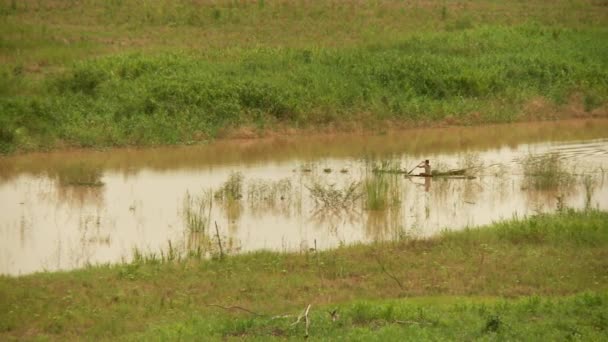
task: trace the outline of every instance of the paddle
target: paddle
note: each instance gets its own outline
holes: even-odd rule
[[[408,175],[412,173],[410,172],[412,172],[422,164],[422,162],[420,163],[407,173]]]

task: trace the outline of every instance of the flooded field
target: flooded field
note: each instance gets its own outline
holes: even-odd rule
[[[208,146],[45,153],[0,158],[0,273],[17,275],[46,270],[65,270],[93,264],[127,261],[135,257],[172,258],[189,253],[205,256],[267,249],[281,251],[321,250],[352,243],[433,235],[445,229],[458,229],[541,212],[588,207],[608,209],[608,120],[569,121],[473,127],[410,130],[371,136],[347,135],[219,142]],[[458,175],[432,178],[408,177],[404,175],[424,159],[429,159],[435,171],[461,170]]]

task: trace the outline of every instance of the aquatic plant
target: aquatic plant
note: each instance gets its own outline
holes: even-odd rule
[[[591,209],[591,200],[596,190],[597,185],[599,184],[599,180],[597,176],[592,174],[586,174],[582,176],[581,180],[583,187],[585,191],[585,208],[589,209],[590,207]]]
[[[388,180],[388,176],[385,174],[376,173],[365,179],[364,185],[365,193],[366,205],[367,209],[374,210],[378,210],[386,208],[388,201],[389,184]]]
[[[359,188],[360,183],[356,181],[349,182],[342,187],[336,187],[336,184],[325,185],[319,181],[314,181],[310,186],[306,186],[314,202],[318,209],[327,210],[343,210],[352,207],[360,197],[361,195]]]
[[[458,165],[459,169],[465,170],[466,174],[472,174],[477,172],[482,169],[483,169],[484,165],[483,161],[482,161],[479,153],[475,152],[466,152],[459,155]]]
[[[188,192],[187,192],[183,202],[183,208],[182,213],[186,228],[189,232],[207,232],[210,226],[211,214],[213,203],[212,190],[204,190],[200,196],[193,196]]]
[[[568,172],[568,166],[558,153],[548,153],[544,154],[536,155],[531,154],[522,159],[522,166],[524,173],[524,187],[536,190],[549,190],[564,189],[574,184],[575,178],[571,172]]]
[[[392,173],[399,173],[403,171],[401,167],[401,162],[397,159],[385,159],[378,162],[373,159],[373,157],[368,157],[364,159],[365,169],[367,173],[371,172]]]
[[[286,178],[276,181],[256,179],[250,181],[247,186],[247,203],[254,213],[260,213],[268,211],[279,210],[283,213],[288,212],[290,206],[295,199],[296,193],[297,193],[292,184],[291,179]]]
[[[384,160],[380,163],[366,162],[366,175],[363,184],[365,201],[365,205],[368,210],[382,210],[388,207],[400,203],[401,199],[401,192],[399,186],[399,178],[396,173],[401,171],[400,162],[394,159]]]
[[[104,184],[101,180],[103,173],[100,165],[93,165],[86,163],[80,162],[73,164],[68,164],[55,171],[55,176],[60,186],[90,186],[94,187],[103,186]]]
[[[244,177],[241,172],[232,172],[226,182],[214,193],[214,198],[222,200],[240,200],[243,196],[243,183]]]
[[[247,186],[247,200],[253,202],[274,202],[277,200],[286,200],[290,198],[293,189],[291,180],[288,177],[277,181],[255,180],[250,181]]]

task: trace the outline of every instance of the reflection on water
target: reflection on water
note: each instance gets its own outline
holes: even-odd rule
[[[353,136],[294,138],[253,142],[224,142],[204,147],[39,154],[0,158],[0,274],[24,274],[42,270],[70,269],[100,262],[118,262],[132,258],[134,249],[163,258],[180,253],[203,256],[218,255],[220,242],[224,253],[268,249],[287,251],[330,248],[349,243],[433,235],[446,228],[453,229],[567,207],[608,209],[608,120],[551,123],[393,132],[384,136]],[[435,170],[464,169],[476,178],[450,177],[440,178],[406,177],[402,174],[371,172],[378,165],[387,170],[409,170],[423,159],[430,159]]]

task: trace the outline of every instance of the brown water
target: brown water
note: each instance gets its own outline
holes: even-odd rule
[[[205,222],[217,222],[224,250],[231,253],[264,249],[287,251],[330,248],[345,244],[436,234],[444,229],[458,229],[536,213],[554,211],[560,206],[579,208],[586,207],[608,208],[608,120],[581,120],[477,127],[410,130],[373,136],[347,135],[219,142],[208,146],[43,153],[0,158],[0,274],[18,275],[47,270],[71,269],[98,263],[112,263],[131,260],[134,248],[144,253],[166,253],[170,240],[172,250],[190,250],[202,236],[212,240],[216,234],[214,224],[203,233],[194,233],[186,221],[189,197],[195,205],[199,199],[213,199],[210,216],[203,209]],[[364,179],[371,176],[369,168],[372,163],[389,160],[407,171],[427,157],[435,168],[445,169],[475,166],[475,179],[435,179],[390,177],[392,198],[385,210],[370,210],[365,198]],[[527,156],[557,153],[562,163],[572,174],[567,185],[537,191],[527,183],[521,163]],[[350,202],[342,206],[329,206],[315,200],[310,191],[315,185],[326,190],[341,190],[357,184]],[[216,193],[235,172],[242,176],[242,198],[233,200],[203,195],[206,189]]]

